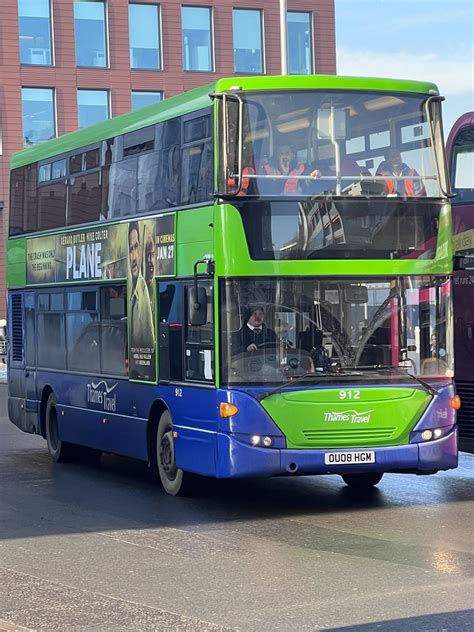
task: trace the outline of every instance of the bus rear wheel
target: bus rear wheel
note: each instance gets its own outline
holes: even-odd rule
[[[45,420],[45,431],[48,451],[54,462],[65,462],[70,460],[73,456],[73,445],[62,441],[59,435],[59,429],[57,407],[57,400],[55,395],[52,392],[49,396],[46,407]]]
[[[365,472],[367,473],[342,474],[341,476],[344,482],[350,487],[354,489],[368,489],[377,485],[381,480],[383,476],[383,473],[377,472]]]
[[[191,495],[196,489],[198,477],[188,472],[185,472],[176,466],[172,418],[168,410],[162,413],[159,421],[156,434],[156,451],[155,449],[156,467],[163,487],[167,493],[174,496],[181,495]]]

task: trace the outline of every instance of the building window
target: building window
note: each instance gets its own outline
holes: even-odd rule
[[[262,12],[259,10],[243,9],[233,9],[233,35],[234,57],[234,67],[236,73],[263,73],[263,68],[262,23]]]
[[[211,9],[207,7],[183,6],[182,11],[183,64],[184,71],[196,71],[213,72],[212,36],[211,19]]]
[[[40,143],[56,136],[54,97],[54,90],[46,88],[22,88],[22,108],[24,145],[28,146]]]
[[[157,70],[161,68],[160,41],[160,28],[159,5],[135,4],[129,4],[129,31],[130,53],[130,68],[137,69]]]
[[[288,70],[289,74],[312,74],[313,70],[313,52],[312,29],[312,14],[308,12],[298,12],[288,11]]]
[[[157,103],[163,99],[163,93],[154,91],[132,91],[131,96],[131,100],[132,110],[140,109],[140,108]]]
[[[51,29],[51,23],[50,4],[49,0],[18,0],[19,33],[20,49],[20,60],[21,64],[43,65],[52,65]]]
[[[78,89],[78,127],[83,128],[106,120],[110,117],[109,106],[109,95],[107,90],[100,90]]]
[[[107,67],[108,62],[107,57],[106,34],[105,2],[93,0],[75,0],[74,5],[75,32],[76,62],[77,66],[94,67]]]

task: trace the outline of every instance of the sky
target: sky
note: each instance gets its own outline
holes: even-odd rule
[[[444,97],[443,112],[444,129],[446,139],[453,124],[463,113],[474,110],[474,0],[335,0],[336,17],[337,71],[338,75],[354,75],[399,78],[430,81],[436,84]]]

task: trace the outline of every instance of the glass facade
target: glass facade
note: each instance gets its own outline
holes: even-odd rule
[[[160,30],[159,5],[129,4],[128,10],[129,16],[130,66],[134,69],[138,69],[157,70],[161,68],[160,41]]]
[[[287,18],[288,30],[288,70],[289,74],[299,74],[304,75],[313,73],[313,53],[312,30],[312,14],[308,12],[296,12],[290,11]]]
[[[51,19],[50,4],[49,0],[18,0],[19,35],[20,51],[20,60],[21,64],[41,65],[52,65],[51,25]]]
[[[183,6],[181,10],[182,26],[183,69],[186,71],[198,71],[209,72],[213,71],[212,33],[211,22],[211,9],[207,7]]]
[[[107,90],[78,90],[78,127],[83,128],[106,120],[110,117],[109,106],[109,98]]]
[[[233,9],[233,35],[234,57],[234,70],[238,73],[263,73],[263,68],[262,23],[262,12],[259,10],[243,9]]]
[[[47,88],[22,88],[23,141],[25,146],[37,144],[55,137],[56,133],[54,98],[54,90]]]
[[[105,2],[93,0],[75,0],[74,5],[75,38],[76,54],[76,66],[93,67],[107,67],[108,63],[107,55],[106,32]]]
[[[132,110],[136,110],[158,102],[162,100],[163,96],[163,92],[149,91],[132,91],[131,98],[131,102]]]

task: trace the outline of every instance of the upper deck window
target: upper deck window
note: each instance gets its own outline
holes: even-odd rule
[[[181,10],[182,22],[183,67],[185,71],[190,71],[213,72],[212,32],[211,21],[212,14],[210,7],[187,6],[183,6]]]
[[[128,8],[129,14],[130,65],[132,69],[136,69],[157,70],[161,69],[160,40],[160,26],[159,5],[152,5],[131,3]]]
[[[97,0],[74,0],[74,13],[76,56],[76,66],[93,67],[107,67],[108,65],[106,38],[106,29],[105,2]]]
[[[18,7],[20,50],[20,60],[22,64],[41,65],[52,65],[51,22],[50,0],[18,0]]]
[[[229,194],[271,196],[289,195],[306,197],[318,194],[355,197],[394,196],[411,198],[428,197],[442,197],[439,176],[444,174],[443,156],[435,153],[435,147],[439,145],[439,111],[435,102],[428,113],[426,105],[427,96],[408,93],[337,91],[304,91],[289,90],[278,92],[242,93],[243,106],[241,130],[238,101],[230,94],[227,99],[226,122],[227,156],[221,156],[221,162],[228,170],[220,172],[220,190]]]

